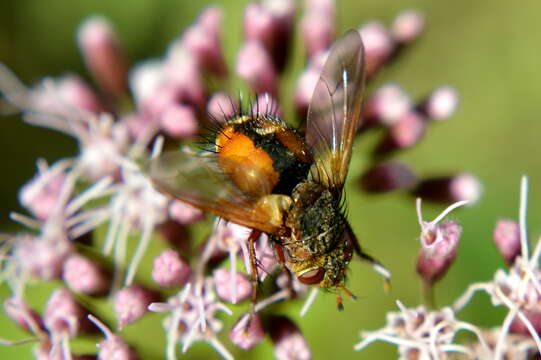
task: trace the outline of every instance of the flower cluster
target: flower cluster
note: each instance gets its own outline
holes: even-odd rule
[[[464,354],[468,359],[529,359],[539,355],[541,351],[541,339],[539,335],[541,328],[541,272],[539,268],[539,257],[541,253],[541,241],[538,241],[530,257],[526,231],[526,212],[527,178],[523,177],[521,195],[520,224],[509,220],[499,220],[494,232],[494,240],[502,256],[509,265],[509,270],[497,269],[492,281],[471,284],[452,306],[431,310],[421,306],[415,309],[407,308],[398,301],[400,312],[388,314],[386,326],[376,331],[361,333],[363,340],[354,347],[359,351],[376,340],[397,344],[400,359],[445,359],[450,357],[450,353]],[[421,239],[422,248],[418,260],[418,271],[424,283],[429,285],[441,278],[456,256],[456,247],[460,234],[460,226],[454,222],[449,221],[440,225],[434,224],[448,212],[447,210],[432,223],[421,223],[422,228]],[[501,326],[490,329],[485,329],[457,319],[456,314],[468,304],[475,293],[480,291],[486,292],[494,306],[505,306],[508,312]],[[474,333],[476,341],[455,343],[457,333],[463,330]],[[430,246],[426,246],[427,238],[432,239]],[[458,202],[454,207],[462,205]]]
[[[237,112],[234,97],[224,89],[211,89],[207,80],[230,77],[221,44],[221,9],[209,6],[179,38],[173,41],[162,58],[149,60],[129,68],[129,62],[110,23],[100,15],[89,18],[78,29],[78,44],[94,81],[93,86],[77,75],[47,78],[32,88],[25,87],[4,65],[0,64],[0,91],[4,98],[21,111],[27,123],[56,130],[73,137],[80,147],[77,156],[50,164],[38,159],[38,174],[19,190],[20,201],[29,214],[11,213],[11,218],[29,228],[27,232],[8,236],[1,244],[2,279],[14,294],[4,302],[5,313],[19,326],[32,334],[38,344],[34,354],[37,359],[75,359],[69,340],[97,327],[105,336],[96,355],[99,359],[139,359],[134,349],[77,301],[75,294],[84,294],[89,301],[107,295],[115,312],[119,332],[150,312],[167,314],[164,320],[165,358],[176,359],[178,348],[185,353],[196,340],[206,342],[225,358],[233,358],[218,336],[223,330],[222,313],[231,315],[231,307],[248,299],[254,289],[250,279],[250,253],[247,245],[248,229],[217,219],[210,234],[200,245],[190,239],[185,227],[204,219],[203,212],[157,191],[141,166],[165,147],[194,139],[206,122],[207,115],[220,122]],[[361,179],[362,188],[373,193],[404,189],[428,199],[450,201],[475,201],[480,192],[479,182],[469,174],[419,180],[405,164],[384,160],[399,150],[410,148],[421,140],[429,124],[452,116],[459,100],[455,90],[444,85],[416,103],[398,84],[385,84],[367,96],[360,133],[383,127],[385,135],[373,153],[372,163]],[[239,50],[234,71],[256,95],[256,106],[281,114],[278,102],[281,77],[290,60],[290,44],[294,34],[296,6],[294,0],[265,0],[248,4],[244,16],[244,42]],[[250,349],[269,335],[278,359],[308,359],[312,356],[306,340],[291,319],[267,311],[270,304],[305,296],[308,287],[285,273],[276,276],[279,268],[271,241],[263,234],[255,245],[259,280],[268,282],[270,291],[246,312],[229,332],[231,341],[242,349]],[[337,33],[333,0],[307,0],[299,25],[307,64],[298,78],[292,105],[301,119],[306,115],[308,105],[331,44]],[[368,81],[402,55],[402,50],[417,39],[424,30],[424,19],[417,11],[405,11],[388,27],[374,21],[358,28],[365,45]],[[451,309],[434,315],[422,308],[390,316],[385,336],[396,338],[411,333],[414,339],[400,346],[412,345],[421,354],[462,349],[452,344],[452,333],[466,325],[455,320]],[[423,249],[417,268],[428,285],[440,278],[454,258],[460,229],[456,222],[438,223],[440,218],[428,223],[421,220]],[[517,315],[520,320],[539,314],[534,291],[523,292],[534,280],[538,271],[520,261],[522,267],[497,277],[498,285],[480,287],[490,292],[495,302],[506,305],[520,301],[524,308],[510,307],[509,325],[496,336],[504,338]],[[25,303],[25,289],[30,280],[61,280],[63,285],[51,294],[43,315],[36,312]],[[163,237],[170,247],[153,260],[152,283],[142,281],[137,271],[152,238]],[[314,300],[318,290],[312,290],[306,298],[303,315]],[[530,283],[516,287],[512,275]],[[513,237],[511,226],[499,238]],[[369,341],[385,338],[374,333]],[[512,252],[505,239],[498,242]],[[533,323],[523,321],[530,333]],[[400,351],[409,357],[411,348]],[[386,269],[375,269],[387,277]],[[503,342],[497,342],[500,354]],[[430,328],[426,337],[423,328]]]

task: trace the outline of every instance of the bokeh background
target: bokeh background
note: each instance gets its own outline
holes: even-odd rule
[[[377,1],[338,1],[338,25],[340,33],[374,19],[389,23],[400,10],[415,8],[426,13],[427,33],[396,63],[377,78],[375,85],[390,81],[399,83],[416,98],[420,98],[436,86],[446,84],[456,87],[461,95],[460,109],[449,121],[431,126],[428,135],[420,145],[398,156],[421,175],[441,175],[464,170],[477,174],[484,186],[484,193],[478,204],[457,211],[452,215],[464,228],[457,259],[447,276],[436,287],[436,301],[441,306],[451,303],[472,282],[490,280],[495,270],[504,265],[492,242],[492,231],[497,218],[517,218],[520,175],[527,174],[530,180],[529,209],[530,240],[535,243],[541,232],[541,10],[541,3],[533,0],[514,2],[503,0],[482,1],[379,0]],[[379,328],[384,325],[386,311],[396,310],[394,300],[399,299],[409,307],[421,302],[419,282],[414,270],[419,231],[413,198],[400,194],[371,196],[358,191],[357,180],[366,162],[366,153],[377,140],[370,135],[357,143],[347,187],[351,221],[365,248],[389,267],[393,274],[393,289],[388,295],[383,292],[381,280],[365,264],[352,263],[349,288],[360,297],[357,302],[346,299],[344,312],[337,312],[333,295],[320,295],[305,318],[298,318],[301,301],[276,308],[276,312],[287,314],[296,320],[309,342],[315,359],[339,358],[376,359],[395,358],[393,346],[382,344],[373,345],[359,354],[351,350],[359,338],[359,331]],[[114,24],[132,62],[162,55],[168,44],[190,24],[209,1],[160,0],[46,0],[2,0],[0,4],[0,61],[6,64],[28,85],[44,76],[75,72],[87,77],[75,40],[77,25],[89,15],[99,13],[106,15]],[[75,143],[67,136],[24,124],[16,115],[0,119],[0,225],[2,231],[18,231],[22,228],[8,220],[9,210],[20,210],[17,200],[17,189],[35,173],[35,159],[42,157],[51,162],[76,153]],[[162,358],[164,344],[159,315],[153,315],[123,332],[142,352],[144,359]],[[228,64],[233,66],[242,37],[241,23],[245,1],[215,1],[224,8],[223,40]],[[480,295],[467,309],[458,314],[459,318],[487,328],[500,324],[505,313],[502,309],[493,309],[486,296]],[[234,352],[239,359],[273,359],[270,340],[248,352]],[[14,348],[0,347],[0,359],[30,359],[31,344]],[[31,286],[29,302],[41,310],[46,295],[54,285]],[[0,314],[0,337],[14,339],[25,337],[4,316]],[[216,358],[216,353],[199,343],[188,351],[186,358]],[[304,64],[299,55],[288,73],[285,88],[292,89],[292,80]],[[426,219],[434,218],[444,206],[424,204]],[[0,286],[0,298],[4,299],[10,293]],[[283,106],[290,106],[288,92],[283,97]],[[82,342],[81,349],[91,349],[91,344]],[[234,346],[226,339],[228,349]]]

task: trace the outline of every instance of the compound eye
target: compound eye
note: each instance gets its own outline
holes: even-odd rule
[[[306,272],[299,276],[298,275],[298,280],[303,283],[308,285],[320,283],[323,279],[325,274],[325,270],[324,269],[320,267],[320,268],[313,269]]]

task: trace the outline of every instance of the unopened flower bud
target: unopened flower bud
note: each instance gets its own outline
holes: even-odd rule
[[[479,199],[482,193],[482,186],[478,178],[471,174],[467,173],[461,173],[453,176],[429,178],[421,181],[415,192],[416,195],[428,200],[440,202],[454,202],[467,199],[470,204],[476,203]]]
[[[418,108],[430,119],[432,119],[440,121],[449,118],[456,110],[458,108],[459,98],[457,90],[449,86],[443,86],[433,91],[426,100],[424,100]]]
[[[166,250],[154,259],[152,274],[152,277],[155,282],[161,286],[167,287],[171,287],[175,286],[179,287],[183,286],[191,275],[191,270],[188,264],[182,260],[176,251],[172,250]]]
[[[105,293],[108,289],[110,284],[110,280],[107,274],[93,261],[78,254],[72,254],[66,260],[63,267],[63,279],[72,291],[92,295],[100,295]]]
[[[512,265],[514,263],[515,259],[521,252],[520,233],[519,224],[511,220],[499,220],[496,224],[493,234],[493,239],[500,253],[503,257],[508,265]]]
[[[413,10],[409,10],[401,13],[395,18],[391,27],[391,32],[393,36],[394,40],[401,44],[407,44],[412,42],[418,38],[423,32],[425,28],[425,21],[424,16],[420,12]]]
[[[62,333],[66,333],[71,337],[75,337],[78,333],[85,320],[85,310],[79,305],[70,291],[64,288],[60,288],[53,292],[48,300],[43,318],[45,326],[51,333],[61,334]]]
[[[151,291],[139,285],[133,285],[122,289],[115,295],[114,302],[114,307],[118,322],[119,329],[122,329],[125,325],[133,323],[143,316],[147,312],[148,305],[153,302],[156,298],[155,294]]]
[[[196,57],[198,62],[203,69],[211,72],[219,76],[226,76],[227,70],[222,50],[219,32],[221,24],[222,10],[215,6],[205,9],[196,23],[186,30],[181,43]]]
[[[371,77],[387,62],[394,50],[395,45],[390,33],[380,22],[371,22],[362,26],[359,30],[364,45],[366,57],[366,69],[368,77]]]
[[[79,29],[78,38],[79,46],[84,56],[87,65],[96,80],[105,91],[115,96],[119,97],[125,94],[127,89],[127,62],[125,56],[115,35],[111,25],[106,19],[100,16],[93,16],[82,23]]]
[[[238,75],[247,82],[251,89],[256,93],[263,93],[267,92],[275,96],[277,93],[278,88],[276,71],[269,55],[265,48],[258,41],[250,41],[245,43],[239,52],[237,60],[236,69]]]
[[[3,304],[4,312],[19,326],[27,331],[32,332],[36,329],[43,329],[43,324],[39,314],[30,308],[23,299],[16,297],[12,297],[5,300]]]
[[[95,114],[99,114],[106,111],[106,107],[98,96],[91,87],[87,84],[79,76],[69,75],[61,78],[58,84],[58,88],[61,98],[66,102],[76,108],[84,110]]]
[[[223,92],[217,92],[212,95],[207,104],[207,111],[211,118],[217,122],[222,123],[236,114],[236,109],[232,99],[227,93]]]
[[[299,328],[288,318],[281,316],[276,316],[269,319],[269,331],[274,347],[274,351],[275,357],[279,360],[306,360],[311,359],[312,356],[308,345]]]
[[[258,314],[247,314],[240,318],[239,320],[233,327],[229,334],[230,338],[232,342],[243,350],[247,350],[260,343],[264,338],[265,334],[262,325],[260,317]]]
[[[426,131],[426,121],[421,115],[414,111],[408,111],[400,117],[400,118],[394,125],[390,127],[387,135],[381,142],[376,149],[376,153],[380,153],[380,154],[412,147],[422,139]]]
[[[190,239],[186,228],[187,227],[174,220],[170,219],[158,225],[157,229],[167,243],[174,248],[179,250],[183,253],[190,252],[191,246]]]
[[[172,103],[165,108],[161,114],[161,126],[165,132],[167,134],[173,137],[189,137],[195,135],[198,129],[198,123],[194,109],[190,106],[176,103]]]
[[[220,268],[215,270],[213,274],[216,292],[221,299],[234,304],[235,303],[240,302],[250,297],[252,286],[245,274],[235,271],[233,277],[230,270]]]
[[[398,123],[401,119],[412,107],[412,102],[410,97],[398,84],[388,84],[379,88],[369,99],[365,108],[363,116],[370,122],[386,126],[390,126]]]
[[[73,245],[68,239],[55,239],[39,238],[27,235],[22,235],[17,241],[14,251],[14,256],[19,259],[23,270],[26,274],[37,277],[41,279],[48,280],[60,278],[65,259],[74,251]]]
[[[97,326],[106,338],[97,345],[99,349],[98,354],[98,360],[137,360],[139,358],[135,352],[124,340],[121,336],[112,333],[110,329],[93,315],[89,315],[88,318]]]
[[[361,184],[364,190],[368,192],[386,192],[403,189],[412,189],[417,183],[417,178],[410,168],[406,164],[394,162],[393,163],[379,164],[368,170],[361,178]]]
[[[289,58],[293,29],[295,18],[295,0],[266,0],[262,2],[266,9],[272,14],[273,20],[273,37],[272,46],[269,51],[273,60],[276,70],[280,72],[283,71]]]
[[[59,200],[61,192],[65,185],[65,179],[66,177],[65,168],[62,163],[45,169],[46,164],[43,160],[39,160],[37,165],[43,164],[44,169],[40,169],[39,173],[34,176],[28,183],[23,186],[19,192],[19,197],[21,204],[40,220],[46,220],[54,212]]]
[[[306,70],[302,72],[298,79],[294,97],[294,101],[298,116],[302,119],[305,119],[311,99],[318,81],[320,77],[321,70],[313,67],[309,66]]]
[[[541,330],[541,311],[522,310],[524,314],[527,318],[530,323],[538,334]],[[516,317],[511,324],[510,329],[512,333],[525,335],[527,336],[531,336],[531,332],[521,319],[518,317]]]
[[[191,224],[200,221],[204,219],[204,213],[199,209],[187,203],[180,201],[173,201],[169,207],[169,215],[171,219],[176,221],[184,225]]]
[[[330,47],[335,36],[335,22],[333,17],[322,11],[309,11],[304,16],[301,21],[301,30],[304,42],[305,50],[308,57],[310,57],[329,48]]]
[[[290,0],[268,0],[264,1],[251,3],[246,6],[244,16],[244,31],[246,40],[251,41],[258,41],[266,48],[273,61],[275,68],[279,71],[283,70],[286,62],[290,44],[292,27],[294,16],[294,1]]]
[[[259,94],[252,106],[253,112],[257,114],[264,114],[271,115],[275,116],[279,118],[283,118],[283,114],[281,109],[279,106],[278,101],[269,94],[265,93],[266,94]]]
[[[268,238],[267,235],[262,235],[256,243],[255,247],[256,257],[258,260],[258,265],[257,270],[258,274],[258,278],[261,282],[278,267],[278,263],[276,259],[274,245]]]
[[[333,0],[305,0],[305,3],[304,8],[308,11],[317,11],[326,13],[329,17],[335,17],[336,9],[336,2]]]
[[[168,51],[167,58],[163,65],[163,75],[166,80],[161,87],[169,90],[178,101],[194,106],[198,109],[204,109],[206,102],[206,92],[201,69],[195,56],[183,46],[182,42],[176,42],[171,45]],[[154,93],[151,97],[159,97],[160,93]]]
[[[261,42],[268,50],[272,49],[274,20],[272,13],[261,3],[252,2],[247,5],[244,12],[243,27],[246,40],[253,40]]]

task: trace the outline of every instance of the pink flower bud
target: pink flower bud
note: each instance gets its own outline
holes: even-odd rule
[[[17,241],[14,251],[14,256],[19,260],[24,272],[44,280],[48,280],[60,278],[64,261],[73,251],[73,245],[66,239],[57,239],[53,240],[44,238],[37,238],[30,236],[21,236]]]
[[[531,324],[538,334],[541,330],[541,311],[522,310]],[[530,330],[528,328],[520,318],[516,317],[511,324],[510,329],[512,333],[525,335],[527,336],[531,336]]]
[[[177,96],[178,100],[184,103],[193,105],[198,109],[204,109],[206,102],[206,92],[201,70],[196,57],[184,46],[182,42],[173,43],[169,48],[166,61],[164,64],[163,75],[166,80],[162,86],[166,88],[171,87],[173,92]],[[152,96],[158,96],[157,93]]]
[[[110,280],[106,273],[95,263],[89,259],[77,254],[72,254],[66,260],[63,267],[63,279],[69,288],[73,291],[91,295],[103,295],[108,289],[110,284]]]
[[[214,271],[213,275],[215,283],[216,292],[221,299],[232,303],[236,303],[244,300],[250,297],[252,288],[250,282],[246,276],[242,273],[235,271],[234,276],[231,276],[231,271],[221,268]]]
[[[44,316],[43,316],[45,327],[52,333],[60,334],[66,332],[71,337],[75,337],[78,333],[85,320],[85,311],[76,301],[70,291],[64,288],[60,288],[52,293],[47,303]]]
[[[304,8],[308,11],[317,11],[326,13],[329,16],[334,18],[335,16],[336,9],[334,8],[336,7],[335,0],[305,0],[305,4]]]
[[[256,257],[258,261],[258,268],[257,266],[258,277],[260,281],[264,281],[266,277],[274,271],[278,267],[278,263],[276,259],[274,247],[272,243],[268,238],[267,235],[262,235],[256,243],[255,247]]]
[[[197,23],[188,28],[184,34],[182,39],[182,43],[196,58],[202,69],[207,70],[219,76],[226,76],[227,70],[220,41],[219,30],[221,23],[222,11],[217,7],[209,7],[201,15]]]
[[[306,70],[302,72],[298,79],[295,93],[294,98],[295,105],[299,118],[305,119],[311,99],[315,89],[317,83],[320,77],[321,70],[313,67],[309,66]]]
[[[402,116],[397,124],[391,127],[390,134],[395,145],[400,148],[405,148],[410,147],[417,143],[423,136],[426,130],[426,122],[417,112],[408,112]]]
[[[204,219],[204,213],[200,209],[196,208],[189,204],[181,201],[173,201],[169,207],[169,215],[171,219],[176,221],[182,224],[190,224],[198,222]]]
[[[125,94],[127,89],[127,62],[123,52],[110,24],[105,18],[98,16],[94,16],[84,21],[79,28],[78,37],[79,46],[84,56],[87,65],[96,80],[105,91],[115,96],[119,97]]]
[[[398,84],[388,84],[381,87],[370,97],[364,110],[364,117],[370,122],[387,126],[391,126],[396,124],[412,109],[412,102],[410,97]]]
[[[58,84],[58,88],[61,98],[67,103],[76,108],[88,111],[92,113],[97,114],[107,111],[106,107],[98,96],[94,91],[83,79],[78,76],[73,75],[69,75],[61,78]]]
[[[207,111],[210,117],[215,121],[219,123],[222,123],[236,114],[236,109],[232,99],[227,93],[223,92],[217,92],[212,95],[207,104]]]
[[[135,139],[139,139],[145,136],[154,124],[150,120],[149,118],[140,115],[140,114],[134,113],[127,115],[122,118],[122,123],[128,131],[131,138]]]
[[[450,117],[457,109],[459,100],[458,92],[453,88],[449,86],[445,86],[437,89],[431,93],[429,97],[425,100],[421,106],[421,110],[431,119],[438,120],[444,120]]]
[[[184,285],[191,275],[191,270],[188,264],[182,260],[176,251],[172,250],[166,250],[154,259],[153,266],[152,277],[155,282],[161,286],[168,287],[180,287]]]
[[[279,118],[283,118],[283,113],[279,105],[278,101],[269,94],[265,93],[266,94],[260,94],[256,99],[252,105],[252,111],[257,114],[267,114],[275,116]]]
[[[109,328],[95,317],[92,315],[88,315],[88,317],[100,330],[105,335],[105,339],[96,346],[99,348],[98,356],[98,360],[137,360],[139,358],[133,349],[126,343],[122,337],[111,332]]]
[[[245,43],[239,52],[237,60],[236,69],[238,75],[245,80],[253,91],[258,94],[267,92],[276,97],[277,91],[277,75],[268,52],[265,49],[258,41],[250,41]]]
[[[268,50],[272,49],[274,20],[273,15],[262,3],[250,3],[245,7],[244,18],[244,32],[246,40],[253,40],[261,42],[266,48]]]
[[[191,248],[190,239],[185,226],[176,221],[170,219],[158,225],[157,229],[162,236],[171,247],[178,249],[183,253],[189,252]]]
[[[283,70],[286,63],[289,51],[294,14],[294,2],[291,0],[268,0],[260,2],[248,4],[245,9],[244,20],[244,32],[247,41],[258,41],[264,46],[271,57],[275,68],[279,71]]]
[[[403,163],[393,163],[379,164],[368,170],[361,178],[361,184],[364,190],[370,192],[386,192],[403,189],[412,189],[417,183],[417,178],[410,168]]]
[[[60,344],[55,348],[49,344],[42,343],[33,351],[34,359],[39,360],[62,360],[67,359],[60,348]],[[96,360],[96,357],[93,355],[76,355],[70,352],[70,360]]]
[[[189,106],[181,104],[171,104],[165,108],[161,115],[161,125],[164,131],[169,135],[173,137],[189,137],[195,135],[198,130],[198,122],[194,110]]]
[[[4,312],[19,326],[27,331],[32,332],[36,329],[43,329],[43,324],[39,314],[30,308],[23,299],[16,297],[12,297],[5,300],[3,304]]]
[[[161,61],[155,60],[148,60],[135,65],[131,71],[130,70],[129,83],[130,89],[139,107],[143,106],[147,99],[152,98],[162,85],[165,80],[165,74],[164,65]]]
[[[398,42],[402,44],[410,43],[417,39],[423,32],[425,28],[425,21],[424,16],[420,12],[413,10],[409,10],[401,13],[395,18],[391,27],[391,32],[394,39]]]
[[[519,224],[511,220],[499,220],[496,224],[493,234],[493,239],[500,253],[504,258],[506,262],[509,266],[513,264],[517,256],[520,255],[521,251],[520,235]]]
[[[359,30],[364,45],[366,57],[366,70],[369,77],[372,77],[388,60],[395,49],[395,45],[390,33],[380,22],[371,22],[362,26]]]
[[[114,307],[118,322],[119,329],[122,329],[125,325],[133,323],[143,316],[147,312],[148,305],[157,299],[156,298],[155,294],[151,291],[139,285],[131,285],[133,286],[126,287],[120,290],[114,297]]]
[[[264,338],[265,334],[262,325],[260,317],[258,314],[251,314],[242,316],[239,320],[233,327],[229,334],[230,338],[232,342],[243,350],[247,350],[260,343]]]
[[[19,193],[19,199],[22,205],[26,207],[31,213],[41,220],[46,220],[54,211],[58,203],[59,198],[65,183],[65,170],[60,166],[53,166],[44,171],[41,171],[29,182],[22,187]]]
[[[310,57],[329,48],[330,47],[335,36],[335,25],[334,18],[327,13],[322,11],[308,11],[302,19],[300,25],[306,53],[308,57]]]
[[[426,131],[426,121],[421,115],[414,111],[408,111],[400,117],[399,121],[389,128],[389,131],[387,135],[378,146],[376,150],[377,153],[383,153],[411,147],[417,143],[424,135]]]
[[[269,321],[270,324],[269,331],[274,347],[274,351],[275,357],[279,360],[307,360],[312,358],[311,352],[305,339],[297,326],[292,321],[285,317],[272,317]]]
[[[454,202],[462,200],[467,200],[472,204],[478,201],[482,193],[482,186],[479,180],[474,175],[467,173],[461,173],[453,176],[443,177],[438,177],[426,179],[421,182],[415,191],[415,193],[419,196],[429,200],[441,202]]]

